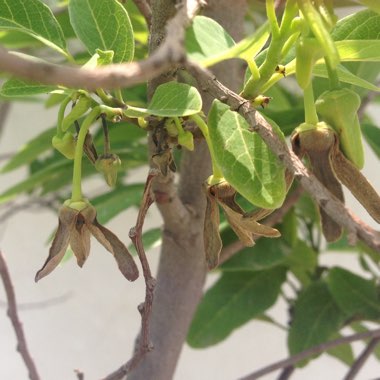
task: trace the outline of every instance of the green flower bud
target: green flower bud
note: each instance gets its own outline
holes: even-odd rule
[[[358,94],[347,88],[337,90],[327,91],[320,95],[316,103],[317,111],[324,120],[335,130],[338,135],[342,151],[345,155],[357,168],[361,169],[364,164],[364,152],[362,144],[361,131],[357,112],[361,104],[361,100]]]
[[[66,132],[62,137],[56,136],[55,135],[52,139],[52,144],[54,148],[67,158],[70,159],[74,159],[76,143],[74,137],[70,132]]]
[[[323,55],[323,51],[319,43],[316,39],[312,38],[303,38],[301,37],[298,42],[296,48],[296,78],[299,85],[304,90],[310,83],[312,75],[313,68],[316,61]]]
[[[183,131],[183,133],[180,133],[178,136],[178,143],[182,146],[186,148],[191,151],[195,150],[194,149],[194,139],[192,133],[189,131]]]
[[[70,113],[63,119],[62,124],[62,130],[65,131],[69,129],[75,121],[79,119],[80,117],[86,113],[92,104],[93,100],[89,97],[83,94],[81,94],[78,99],[76,104],[72,109]]]
[[[109,154],[105,155],[100,155],[95,164],[95,169],[103,174],[106,182],[110,187],[114,187],[116,183],[118,170],[121,166],[121,160],[117,155],[113,154]]]

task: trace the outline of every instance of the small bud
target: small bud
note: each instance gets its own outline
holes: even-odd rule
[[[67,158],[70,159],[74,159],[75,155],[75,149],[76,143],[74,137],[70,132],[66,132],[62,137],[54,136],[52,139],[52,146],[63,155]]]
[[[285,78],[286,74],[286,67],[283,65],[277,65],[275,69],[275,72],[278,73],[282,74]]]
[[[253,100],[252,104],[255,106],[261,106],[263,109],[270,103],[271,97],[268,97],[263,95],[259,95]]]
[[[194,141],[192,133],[189,131],[184,131],[184,132],[179,134],[178,137],[178,143],[182,146],[186,148],[190,151],[193,151],[194,149]]]
[[[116,183],[118,171],[121,165],[121,160],[117,155],[113,154],[106,155],[100,155],[95,164],[95,169],[103,174],[106,182],[110,187],[114,187]]]

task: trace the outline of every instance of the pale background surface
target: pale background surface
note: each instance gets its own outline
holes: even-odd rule
[[[140,278],[136,283],[129,283],[120,275],[112,257],[94,239],[90,257],[82,270],[71,260],[58,268],[49,276],[35,285],[33,277],[48,255],[48,248],[45,244],[48,236],[56,226],[57,216],[47,211],[25,211],[11,218],[6,225],[0,225],[0,246],[6,256],[13,281],[29,347],[43,380],[64,380],[77,379],[73,372],[76,367],[84,372],[86,380],[100,379],[130,358],[135,337],[139,329],[140,319],[136,307],[144,299],[144,281]],[[205,350],[194,350],[186,346],[182,353],[174,380],[230,380],[238,378],[287,355],[285,334],[276,328],[262,322],[250,322],[234,333],[223,343]],[[56,110],[46,110],[41,106],[28,103],[21,103],[13,107],[0,140],[0,154],[13,151],[44,129],[54,125]],[[28,376],[20,356],[15,350],[16,340],[3,302],[5,298],[3,287],[0,287],[0,380],[27,380]],[[324,355],[303,370],[298,371],[291,377],[295,380],[342,379],[347,370],[341,363]],[[123,241],[129,243],[128,230],[135,222],[136,210],[127,210],[107,224]],[[323,263],[336,264],[357,270],[357,262],[353,255],[323,254]],[[376,188],[380,190],[379,163],[369,151],[364,171]],[[356,379],[361,380],[372,380],[380,377],[380,364],[371,359]],[[26,175],[23,169],[9,175],[0,177],[0,192]],[[376,228],[374,223],[348,194],[347,203],[366,221]],[[285,305],[280,302],[269,313],[286,324]],[[148,216],[145,228],[160,225],[160,218],[154,208]],[[157,267],[159,248],[149,251],[149,259],[154,273]],[[57,299],[57,303],[52,301],[49,306],[34,307],[27,304]],[[133,174],[131,181],[143,180],[145,172]],[[268,380],[277,379],[277,373],[262,378]],[[98,185],[96,181],[87,185],[85,190]],[[218,277],[212,273],[209,277],[209,284]],[[356,344],[356,353],[360,352],[364,345]]]

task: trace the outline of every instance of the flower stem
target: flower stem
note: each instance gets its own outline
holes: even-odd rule
[[[62,129],[62,122],[64,118],[65,111],[67,106],[72,99],[71,96],[67,96],[62,102],[60,106],[58,111],[57,126],[57,131],[56,135],[59,137],[62,137],[64,133]]]
[[[207,125],[203,119],[197,114],[188,117],[192,120],[197,124],[203,135],[208,146],[208,147],[210,154],[212,165],[213,176],[212,177],[212,182],[217,182],[224,178],[222,173],[216,162],[215,155],[212,143],[209,134],[209,130]]]
[[[305,121],[307,124],[311,124],[315,125],[319,122],[318,118],[315,105],[313,89],[312,85],[312,81],[304,90],[304,99],[305,117]]]

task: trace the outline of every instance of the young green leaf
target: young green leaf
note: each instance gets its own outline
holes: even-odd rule
[[[349,366],[351,366],[355,360],[354,355],[352,348],[350,344],[344,344],[332,348],[326,351],[327,354],[339,360],[345,364]],[[332,340],[342,338],[341,334],[334,334],[331,338]]]
[[[115,51],[114,62],[132,61],[134,54],[134,43],[133,32],[130,20],[128,14],[122,4],[116,0],[71,0],[69,3],[69,13],[72,26],[79,39],[83,42],[90,54],[94,54],[96,49],[107,50],[111,50]]]
[[[16,30],[27,34],[39,40],[48,46],[67,56],[65,39],[61,28],[54,16],[49,7],[39,0],[30,0],[26,1],[22,0],[0,0],[0,7],[1,11],[0,16],[0,29],[5,30]]]
[[[379,31],[380,14],[367,9],[362,11],[356,12],[338,21],[331,33],[332,37],[334,41],[349,40],[375,40],[380,38]]]
[[[255,272],[240,272],[224,273],[217,283],[211,288],[207,292],[201,301],[194,317],[188,334],[187,341],[192,347],[201,348],[207,347],[215,344],[221,341],[231,334],[233,330],[239,327],[250,320],[260,315],[266,310],[274,304],[278,296],[282,284],[285,280],[286,270],[282,267],[276,267],[268,270]]]
[[[0,173],[5,173],[18,168],[23,165],[27,164],[31,162],[35,159],[42,153],[51,148],[51,141],[56,132],[56,128],[52,128],[43,132],[31,140],[18,151],[7,163],[2,169],[1,167]]]
[[[278,208],[283,202],[286,192],[284,172],[284,168],[257,133],[249,131],[249,126],[245,119],[237,113],[230,110],[228,106],[215,99],[210,111],[208,120],[210,137],[214,150],[215,158],[226,180],[242,195],[254,205],[264,208]],[[282,132],[272,123],[271,123],[276,132],[283,138]]]
[[[12,78],[4,82],[0,91],[0,95],[7,97],[20,97],[48,93],[57,89],[57,87],[34,82],[28,82],[20,79]]]
[[[301,293],[294,306],[293,317],[288,337],[288,347],[291,355],[296,354],[316,345],[326,341],[339,331],[342,326],[345,319],[345,315],[338,307],[325,284],[320,282],[313,283]]]
[[[175,82],[169,82],[159,86],[156,90],[147,108],[146,112],[151,115],[166,117],[176,117],[192,115],[200,112],[202,108],[202,100],[200,94],[196,88],[186,84]]]
[[[344,312],[349,316],[359,315],[363,318],[370,319],[378,319],[380,316],[380,300],[377,288],[374,282],[361,277],[342,268],[337,267],[330,270],[329,274],[326,279],[329,290],[335,301]]]

